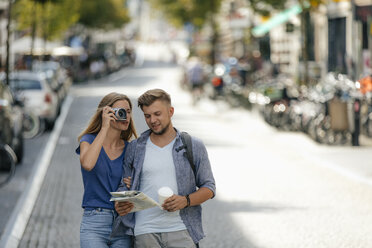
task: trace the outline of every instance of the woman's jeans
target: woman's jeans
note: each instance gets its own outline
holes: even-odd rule
[[[108,209],[96,208],[97,209],[89,210],[85,209],[84,211],[82,220],[80,228],[80,248],[102,248],[106,247],[115,248],[130,248],[132,244],[132,240],[131,236],[126,235],[121,237],[110,238],[113,223],[117,213],[113,210]]]

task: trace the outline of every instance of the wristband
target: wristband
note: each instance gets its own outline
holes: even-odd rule
[[[190,207],[190,200],[189,195],[184,196],[186,197],[187,202],[187,206],[185,207]]]

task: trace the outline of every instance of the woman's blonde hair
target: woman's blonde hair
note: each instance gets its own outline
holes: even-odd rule
[[[94,134],[99,132],[102,126],[102,111],[105,106],[109,106],[112,107],[115,102],[122,100],[124,100],[128,102],[130,106],[131,111],[132,109],[132,104],[130,100],[126,95],[113,92],[103,97],[103,98],[100,102],[95,113],[90,120],[88,125],[84,131],[82,131],[78,137],[78,141],[80,142],[81,137],[86,134]],[[137,135],[133,119],[132,117],[130,120],[129,126],[127,130],[121,132],[120,138],[126,141],[129,141],[133,136],[137,139]]]

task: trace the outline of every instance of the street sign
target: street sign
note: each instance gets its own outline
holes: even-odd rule
[[[302,12],[302,7],[298,4],[291,8],[287,9],[271,18],[266,22],[258,26],[257,26],[252,30],[252,34],[257,37],[262,36],[268,32],[273,28],[288,21],[291,17],[296,15]]]

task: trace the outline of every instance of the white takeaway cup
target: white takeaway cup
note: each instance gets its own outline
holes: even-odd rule
[[[173,192],[171,188],[167,187],[161,187],[158,191],[158,201],[161,207],[161,204],[162,206],[165,200],[173,195]]]

